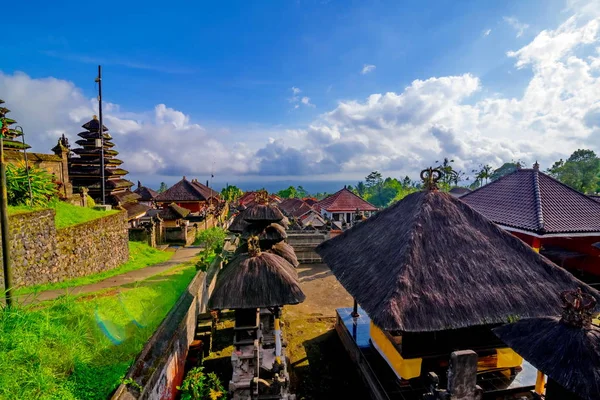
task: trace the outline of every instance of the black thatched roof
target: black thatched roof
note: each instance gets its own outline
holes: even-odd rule
[[[267,251],[286,259],[293,267],[297,268],[300,264],[298,260],[294,250],[292,246],[282,240],[281,242],[275,244]]]
[[[246,253],[237,255],[218,275],[215,287],[208,304],[210,309],[241,309],[270,307],[291,304],[297,304],[305,300],[305,296],[300,288],[296,277],[289,271],[294,269],[284,258],[264,252],[254,257]]]
[[[241,236],[244,240],[251,236],[258,236],[261,241],[279,242],[286,239],[287,235],[285,229],[280,225],[276,223],[272,223],[265,226],[260,223],[255,223],[247,226],[244,230]]]
[[[399,202],[338,236],[319,245],[317,251],[341,283],[358,302],[376,324],[386,330],[417,331],[435,331],[506,322],[517,316],[522,318],[552,315],[559,306],[555,293],[582,286],[585,291],[597,293],[565,271],[534,251],[522,241],[503,230],[461,201],[448,194],[432,190],[411,194]]]
[[[234,217],[234,218],[228,229],[230,232],[237,233],[241,233],[245,230],[248,225],[249,227],[249,222],[245,221],[243,214],[244,214],[245,210],[240,212]]]
[[[148,187],[142,186],[139,180],[138,183],[138,187],[133,191],[139,195],[142,201],[152,201],[159,193]]]
[[[595,400],[600,399],[600,327],[591,324],[591,316],[587,316],[588,321],[584,322],[583,326],[567,315],[573,312],[566,306],[567,318],[548,317],[525,319],[512,324],[505,325],[494,329],[496,335],[525,359],[538,369],[565,388],[587,400]]]
[[[259,222],[263,221],[267,222],[276,222],[281,221],[284,217],[280,210],[276,206],[267,204],[255,204],[244,211],[244,220],[251,222]]]

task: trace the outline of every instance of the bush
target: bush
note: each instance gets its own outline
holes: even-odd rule
[[[214,227],[198,232],[194,244],[199,245],[204,245],[204,249],[203,254],[206,260],[211,254],[216,253],[220,253],[223,247],[225,239],[227,235],[226,231],[222,228],[218,227]]]
[[[181,386],[177,387],[181,392],[181,400],[222,400],[226,399],[226,393],[224,387],[215,373],[204,374],[203,367],[197,367],[190,370],[187,375]]]
[[[87,195],[86,196],[86,203],[88,208],[92,208],[96,206],[96,204],[94,200],[91,196]]]
[[[31,188],[32,200],[30,197],[26,165],[22,163],[16,164],[7,164],[6,172],[8,204],[12,206],[26,205],[33,206],[46,206],[50,200],[57,196],[57,187],[52,176],[46,170],[33,167],[29,167],[29,180],[31,183]]]

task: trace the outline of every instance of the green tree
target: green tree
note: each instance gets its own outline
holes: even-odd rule
[[[194,244],[199,245],[204,247],[201,258],[198,264],[207,269],[210,255],[221,253],[227,233],[223,228],[217,227],[213,227],[197,232]]]
[[[408,188],[412,186],[412,181],[410,177],[408,176],[406,176],[403,178],[402,185],[404,188]]]
[[[600,158],[597,157],[594,151],[586,149],[577,149],[566,161],[560,160],[553,164],[553,166],[547,170],[551,175],[563,183],[583,193],[589,193],[594,192],[598,189],[600,170]]]
[[[455,160],[445,157],[441,163],[438,161],[434,162],[439,164],[436,167],[442,174],[440,181],[442,181],[437,183],[441,190],[449,191],[451,184],[457,185],[463,173],[458,171],[454,170],[452,164]]]
[[[160,185],[159,190],[158,188],[158,193],[162,193],[166,191],[168,188],[167,184],[165,182],[161,182]]]
[[[490,164],[486,164],[484,165],[480,165],[478,169],[476,169],[472,170],[472,173],[475,173],[475,182],[479,185],[476,187],[479,187],[483,185],[483,184],[487,184],[492,174],[493,168]]]
[[[292,186],[291,186],[286,189],[278,191],[277,195],[282,198],[298,198],[298,192],[296,188]]]
[[[491,173],[489,178],[492,182],[504,176],[514,172],[515,171],[519,168],[520,168],[521,162],[519,161],[513,161],[505,163],[503,165],[496,169]]]
[[[357,183],[356,187],[356,191],[359,196],[363,198],[366,195],[367,189],[366,185],[361,181]]]
[[[228,202],[234,201],[241,197],[243,195],[243,191],[241,189],[234,185],[227,185],[226,187],[221,190],[221,197],[226,201],[230,201]]]
[[[296,187],[296,193],[299,199],[300,198],[304,198],[308,196],[308,193],[301,185]]]

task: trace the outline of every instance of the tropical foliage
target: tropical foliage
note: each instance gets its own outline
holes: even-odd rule
[[[8,204],[14,206],[24,205],[35,206],[46,206],[57,194],[57,186],[52,176],[46,170],[30,167],[28,172],[25,163],[19,163],[17,164],[8,164],[6,169],[7,187]],[[30,196],[28,180],[31,184],[31,198]]]
[[[234,185],[227,185],[226,187],[221,190],[221,196],[223,200],[228,201],[234,201],[236,200],[243,195],[243,191],[238,187]]]
[[[214,372],[204,373],[204,367],[196,367],[189,371],[181,386],[177,387],[181,392],[181,400],[224,400],[226,397],[226,392],[221,382]]]
[[[577,190],[584,193],[593,193],[599,191],[600,162],[600,158],[596,156],[595,152],[591,150],[579,149],[572,154],[566,161],[560,160],[554,163],[552,167],[548,169],[548,173],[560,181]]]
[[[417,187],[408,176],[401,180],[394,178],[388,177],[384,180],[381,173],[377,171],[373,171],[366,177],[364,182],[362,181],[358,182],[356,187],[348,186],[347,188],[365,200],[378,207],[386,207],[403,198],[407,195],[417,190]]]
[[[167,184],[165,182],[161,182],[160,185],[160,186],[157,192],[160,193],[161,193],[165,192],[168,188]]]
[[[304,198],[308,196],[308,192],[301,186],[293,187],[295,186],[291,186],[286,189],[278,191],[276,194],[281,198]]]
[[[200,231],[196,236],[195,245],[204,246],[200,259],[197,265],[206,266],[207,262],[212,255],[221,253],[227,233],[224,228],[217,227],[213,227]]]

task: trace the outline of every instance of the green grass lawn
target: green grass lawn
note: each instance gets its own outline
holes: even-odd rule
[[[143,281],[113,290],[77,298],[65,297],[36,306],[0,310],[0,399],[54,399],[69,400],[106,399],[116,388],[138,353],[190,282],[197,271],[192,263],[188,263]]]
[[[167,261],[175,254],[171,251],[162,251],[151,247],[144,243],[136,242],[129,242],[129,261],[114,269],[91,275],[77,278],[62,282],[31,286],[19,288],[15,291],[17,295],[22,294],[33,293],[57,289],[67,288],[91,284],[124,273]]]
[[[57,229],[79,224],[119,212],[118,210],[105,211],[82,207],[59,201],[52,201],[46,208],[54,209],[56,213],[55,224]],[[9,215],[15,215],[40,210],[45,208],[34,208],[26,206],[8,206]]]

